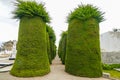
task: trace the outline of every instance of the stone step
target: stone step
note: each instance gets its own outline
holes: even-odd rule
[[[110,78],[110,73],[107,73],[103,72],[103,78]]]
[[[7,72],[11,70],[12,66],[7,66],[5,67],[0,69],[0,73],[5,72]]]
[[[13,64],[13,62],[9,63],[6,63],[0,62],[0,66],[9,66]]]

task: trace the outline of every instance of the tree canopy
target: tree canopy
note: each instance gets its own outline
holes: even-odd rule
[[[99,22],[100,22],[104,21],[104,17],[103,16],[104,12],[102,12],[99,10],[100,9],[95,6],[89,4],[85,5],[81,4],[83,5],[79,5],[78,8],[75,8],[74,11],[69,14],[67,18],[67,20],[68,24],[71,20],[76,19],[82,20],[86,20],[90,18],[94,18]]]
[[[53,28],[48,25],[46,25],[46,31],[48,32],[50,40],[51,39],[55,44],[56,38],[55,33],[53,29]]]
[[[48,14],[48,12],[46,12],[45,8],[43,3],[38,3],[34,1],[30,1],[16,0],[15,4],[16,8],[13,12],[14,16],[13,18],[17,19],[21,19],[23,17],[32,17],[37,16],[41,18],[44,22],[50,22],[50,18]]]

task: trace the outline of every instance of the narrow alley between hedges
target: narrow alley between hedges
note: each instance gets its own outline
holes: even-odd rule
[[[108,80],[110,79],[102,78],[92,78],[80,77],[71,75],[65,72],[65,67],[61,62],[58,56],[58,54],[55,59],[53,61],[51,67],[50,65],[51,70],[52,71],[48,74],[44,76],[38,77],[23,78],[15,77],[9,74],[9,72],[0,73],[0,80]]]

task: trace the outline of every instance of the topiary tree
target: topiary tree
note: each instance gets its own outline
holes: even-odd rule
[[[51,48],[50,46],[52,54],[51,57],[52,61],[55,57],[56,55],[56,46],[50,39],[50,44]]]
[[[52,30],[52,26],[51,28],[48,24],[46,27],[48,29],[46,29],[49,36],[49,40],[50,48],[50,56],[52,61],[55,57],[56,55],[56,45],[55,44],[56,38],[53,28]]]
[[[47,49],[46,32],[46,23],[50,21],[50,18],[48,14],[45,9],[44,5],[41,3],[39,4],[34,1],[27,1],[17,0],[17,2],[15,3],[17,7],[15,11],[12,13],[15,15],[14,18],[20,19],[19,32],[18,36],[17,53],[16,59],[14,64],[10,72],[12,75],[20,77],[26,77],[37,76],[41,76],[46,74],[50,72],[50,67],[47,53]]]
[[[65,63],[66,49],[67,39],[67,31],[63,31],[61,35],[61,38],[59,43],[58,54],[61,59],[62,63],[62,64],[66,64]]]
[[[103,15],[105,13],[103,13],[96,7],[89,4],[85,5],[81,5],[72,12],[69,15],[67,19],[68,23],[69,23],[68,32],[67,48],[66,53],[65,71],[71,74],[79,76],[94,77],[101,77],[102,75],[101,58],[100,52],[99,31],[99,23],[103,21],[104,20]]]
[[[50,44],[48,32],[46,34],[47,46],[47,52],[50,65],[51,63],[52,65],[51,53],[50,48]]]

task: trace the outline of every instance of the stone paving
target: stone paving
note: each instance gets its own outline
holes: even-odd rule
[[[58,56],[53,60],[53,64],[49,67],[51,68],[51,72],[48,74],[44,76],[38,77],[23,78],[15,77],[9,74],[11,73],[8,72],[0,73],[0,80],[110,80],[110,79],[99,77],[101,78],[94,78],[80,77],[71,75],[67,73],[66,73],[64,69],[65,69],[65,66],[61,64],[60,60],[59,60]],[[11,69],[11,67],[7,68],[10,69]]]

